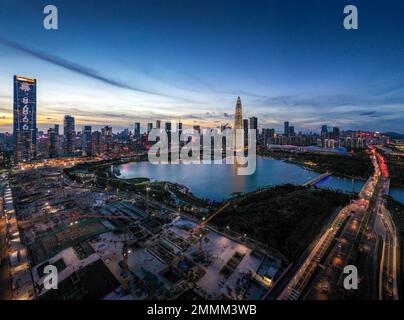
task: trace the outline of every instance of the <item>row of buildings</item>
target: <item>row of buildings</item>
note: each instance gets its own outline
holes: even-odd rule
[[[384,144],[389,142],[389,138],[381,133],[377,132],[347,131],[342,131],[337,127],[333,127],[330,131],[327,125],[322,125],[320,133],[308,132],[310,133],[295,132],[295,127],[291,125],[288,121],[284,121],[284,133],[276,133],[274,128],[271,129],[263,128],[261,136],[263,146],[278,145],[309,146],[316,146],[329,149],[341,148],[354,149],[364,149],[369,143],[378,144]]]
[[[99,131],[93,131],[91,125],[84,125],[81,131],[76,131],[75,118],[69,114],[64,117],[63,130],[63,135],[57,123],[45,132],[37,130],[36,85],[36,79],[15,75],[14,80],[14,103],[13,110],[14,120],[12,136],[3,134],[0,138],[0,148],[4,149],[4,145],[11,146],[16,162],[27,161],[40,158],[55,158],[60,156],[81,155],[88,156],[118,153],[124,151],[132,151],[149,148],[148,133],[153,129],[164,129],[167,133],[170,141],[172,131],[182,133],[183,127],[182,122],[163,122],[159,120],[147,123],[146,131],[142,132],[140,122],[134,123],[133,130],[126,129],[114,134],[111,126],[105,126]],[[337,126],[329,130],[327,125],[322,125],[320,133],[309,133],[295,132],[295,127],[287,121],[284,122],[284,133],[276,133],[274,128],[264,128],[259,132],[258,127],[258,118],[253,116],[247,119],[243,118],[241,99],[237,98],[233,129],[244,129],[245,144],[247,143],[248,129],[255,129],[257,133],[257,143],[265,147],[271,145],[318,146],[324,148],[335,148],[342,147],[358,149],[363,148],[370,142],[386,143],[386,137],[376,133],[369,133],[346,131],[342,133]],[[202,133],[201,125],[194,125],[193,129]],[[219,128],[223,130],[230,126],[226,124]]]

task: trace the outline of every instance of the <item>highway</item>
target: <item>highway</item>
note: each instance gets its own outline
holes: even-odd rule
[[[383,239],[383,245],[382,258],[380,262],[379,287],[379,300],[398,300],[397,271],[398,273],[397,262],[398,241],[394,224],[391,217],[390,213],[386,208],[384,204],[384,199],[380,198],[378,201],[378,229],[379,234]],[[390,184],[386,181],[385,181],[386,185]]]
[[[389,184],[388,171],[383,158],[371,146],[371,156],[375,168],[374,175],[370,177],[359,194],[359,199],[342,209],[319,238],[316,244],[278,296],[277,300],[293,300],[302,299],[321,300],[358,298],[363,299],[398,299],[397,280],[397,238],[394,224],[387,209],[384,205],[384,197],[389,191]],[[359,290],[346,290],[343,286],[344,275],[343,270],[346,265],[354,265],[358,268]]]
[[[348,205],[341,210],[328,229],[324,232],[311,252],[285,288],[278,297],[278,300],[295,300],[299,299],[309,281],[317,269],[320,265],[320,263],[329,249],[348,214],[353,209],[353,205]]]
[[[382,240],[381,256],[379,268],[378,295],[379,300],[398,300],[399,296],[397,280],[398,278],[398,270],[397,263],[399,246],[396,229],[390,213],[385,205],[385,196],[389,194],[390,183],[389,172],[383,156],[377,151],[381,149],[379,148],[370,147],[375,155],[374,163],[376,170],[380,171],[380,176],[377,196],[375,202],[375,211],[376,215],[373,230],[374,234]]]
[[[10,273],[10,269],[8,255],[7,235],[6,226],[6,221],[4,216],[2,212],[0,212],[0,300],[8,300],[12,298],[11,287]]]

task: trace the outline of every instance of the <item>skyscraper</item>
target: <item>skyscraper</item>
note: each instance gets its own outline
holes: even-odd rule
[[[258,130],[258,119],[255,117],[250,117],[249,120],[249,128],[252,129]]]
[[[49,147],[48,152],[49,158],[56,158],[57,156],[57,136],[58,136],[55,128],[49,128],[48,131],[48,139]]]
[[[250,117],[249,120],[249,129],[255,129],[256,131],[256,139],[258,139],[258,121],[257,117]]]
[[[172,126],[171,122],[166,122],[165,125],[165,132],[167,133],[168,141],[168,146],[170,149],[171,143],[171,136]]]
[[[267,128],[263,128],[265,129],[262,129],[263,140],[264,146],[268,146],[269,144],[273,142],[273,139],[275,135],[275,130],[273,128],[269,129]]]
[[[64,120],[64,153],[69,154],[73,153],[74,149],[75,131],[75,118],[69,115],[65,115]]]
[[[249,121],[248,119],[244,119],[243,121],[244,137],[244,143],[246,144],[248,140],[248,133],[249,125]]]
[[[333,129],[331,137],[334,139],[339,139],[340,135],[340,131],[339,127],[333,127]]]
[[[93,154],[99,155],[100,154],[102,150],[101,149],[101,133],[98,131],[94,131],[96,132],[92,132],[92,148]]]
[[[165,130],[167,133],[171,132],[172,126],[171,122],[166,122],[165,125]]]
[[[285,136],[289,136],[290,132],[289,123],[290,122],[286,121],[284,123],[284,134]]]
[[[292,136],[296,133],[295,132],[294,126],[289,126],[289,135]]]
[[[106,127],[101,128],[101,135],[102,151],[107,152],[109,152],[111,148],[112,144],[113,137],[112,128],[111,126],[104,126]]]
[[[153,123],[148,123],[147,126],[147,133],[151,133],[150,132],[153,128]]]
[[[36,119],[36,79],[35,79],[14,75],[14,98],[13,115],[14,119],[13,128],[15,143],[15,157],[16,161],[31,160],[36,158],[36,136],[37,132]]]
[[[242,109],[242,105],[240,96],[238,96],[236,104],[235,116],[234,125],[234,129],[243,129],[243,122]]]
[[[236,143],[236,130],[244,129],[243,128],[243,120],[242,109],[242,105],[241,101],[240,96],[238,96],[236,104],[235,115],[234,126],[233,131],[234,129],[233,138],[233,145],[234,149],[235,149],[242,144],[237,143],[237,146]]]
[[[243,119],[243,126],[244,130],[248,130],[249,126],[249,120],[247,119]]]
[[[93,154],[92,141],[92,130],[91,126],[87,125],[83,127],[82,134],[83,149],[85,153],[86,156],[90,156]]]
[[[134,127],[134,135],[136,139],[140,139],[140,134],[141,136],[140,129],[140,124],[139,122],[135,122]]]

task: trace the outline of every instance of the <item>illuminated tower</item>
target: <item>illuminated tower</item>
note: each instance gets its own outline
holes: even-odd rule
[[[236,152],[238,148],[237,147],[240,147],[243,145],[243,142],[238,142],[236,147],[236,139],[235,140],[236,135],[236,131],[237,129],[242,130],[243,128],[243,124],[242,105],[241,100],[239,96],[238,96],[236,104],[235,117],[233,131],[234,129],[233,138],[233,146]]]
[[[14,78],[14,108],[13,106],[14,124],[13,128],[15,143],[15,157],[16,161],[25,161],[35,159],[36,155],[36,136],[37,132],[36,121],[36,79],[34,79],[16,75]]]

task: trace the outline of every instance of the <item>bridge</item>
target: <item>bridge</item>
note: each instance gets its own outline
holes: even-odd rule
[[[332,175],[332,172],[328,171],[327,172],[320,175],[304,183],[303,186],[313,186],[324,179]]]

